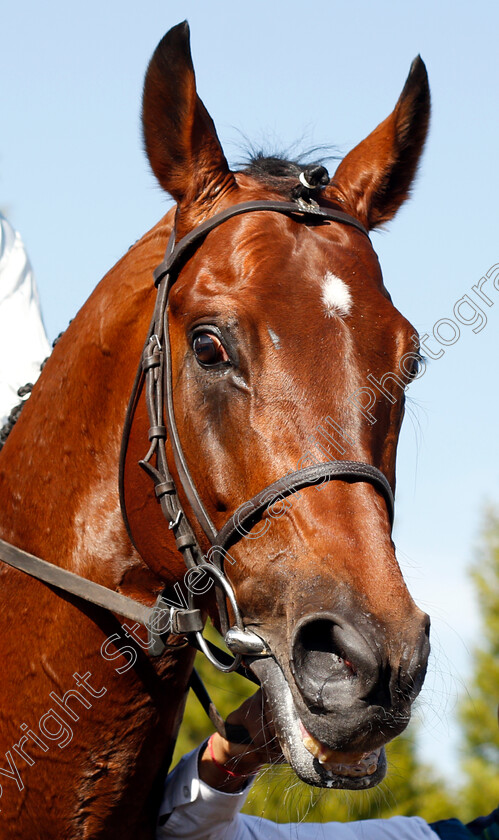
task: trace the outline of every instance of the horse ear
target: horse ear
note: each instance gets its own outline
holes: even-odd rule
[[[418,165],[427,135],[430,112],[430,94],[426,66],[419,55],[413,61],[404,88],[392,113],[364,140],[351,151],[340,164],[328,190],[332,199],[337,196],[368,229],[372,229],[390,220],[408,196]]]
[[[212,119],[197,94],[195,77],[190,48],[189,26],[185,21],[170,30],[156,48],[147,70],[144,85],[142,115],[143,134],[146,152],[154,173],[162,187],[171,194],[178,204],[209,200],[223,189],[232,187],[235,183],[220,145]]]

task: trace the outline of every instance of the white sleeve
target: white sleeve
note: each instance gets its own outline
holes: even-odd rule
[[[250,789],[250,783],[242,792],[235,794],[224,793],[214,789],[198,778],[198,757],[203,745],[186,755],[167,777],[156,830],[156,840],[175,838],[179,840],[438,840],[438,836],[425,821],[417,817],[400,817],[344,823],[331,822],[323,824],[311,823],[278,824],[259,817],[239,814]]]
[[[156,839],[175,838],[179,840],[227,840],[247,840],[254,836],[246,831],[239,811],[243,806],[250,788],[250,783],[240,792],[235,794],[225,793],[214,789],[200,779],[198,773],[198,757],[206,742],[201,746],[184,756],[167,778],[157,824]]]
[[[300,823],[278,824],[256,816],[238,815],[246,833],[226,835],[228,840],[267,840],[439,840],[438,836],[423,819],[416,817],[395,817],[388,819],[376,819],[347,823],[332,822],[322,823]],[[226,838],[224,833],[209,835],[212,840]]]
[[[30,263],[20,236],[11,226],[7,220],[0,213],[0,427],[5,422],[12,408],[19,403],[17,389],[28,382],[34,383],[39,375],[41,362],[50,354],[50,347],[45,331],[41,315],[37,290]]]

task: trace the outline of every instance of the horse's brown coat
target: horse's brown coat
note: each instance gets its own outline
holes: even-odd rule
[[[348,399],[370,373],[379,379],[413,348],[411,326],[390,303],[374,251],[361,232],[336,224],[313,228],[274,214],[255,214],[229,221],[211,233],[183,269],[171,296],[171,321],[176,417],[184,448],[201,496],[218,527],[243,500],[295,467],[310,447],[308,438],[328,414],[341,425],[356,443],[346,456],[374,464],[394,483],[396,445],[404,407],[399,387],[392,386],[396,401],[378,400],[375,425],[368,424]],[[0,768],[9,771],[8,750],[24,784],[22,792],[12,775],[1,774],[0,838],[152,838],[164,771],[171,757],[193,655],[188,648],[153,661],[140,650],[135,668],[117,674],[127,658],[105,659],[100,650],[107,637],[118,633],[117,647],[129,644],[120,619],[66,597],[9,568],[0,566],[2,679]],[[173,210],[109,271],[58,343],[0,456],[0,536],[36,555],[151,604],[163,586],[181,579],[184,571],[145,475],[135,466],[147,447],[147,421],[143,400],[136,413],[127,461],[126,482],[128,512],[139,554],[132,548],[121,519],[118,497],[118,454],[126,405],[154,302],[152,271],[161,260],[173,220]],[[272,641],[276,654],[286,660],[296,621],[306,613],[333,608],[355,616],[369,628],[383,668],[396,672],[419,647],[423,618],[409,596],[395,558],[385,503],[371,485],[334,482],[320,491],[309,487],[260,540],[242,540],[234,550],[237,562],[227,570],[247,622]],[[197,96],[185,28],[177,27],[162,41],[149,67],[144,96],[144,127],[147,153],[160,183],[179,203],[179,236],[224,207],[251,199],[283,197],[281,191],[247,174],[229,171],[209,115]],[[370,228],[389,220],[406,198],[425,139],[430,99],[423,63],[416,61],[394,112],[342,162],[321,201],[354,214]],[[32,765],[15,752],[24,722],[39,736],[38,721],[51,708],[61,711],[49,695],[77,689],[73,675],[90,673],[89,685],[107,692],[95,699],[80,686],[92,709],[73,698],[72,741],[61,750],[54,739],[46,752],[31,740],[24,746]],[[215,375],[196,365],[189,336],[194,324],[221,324],[237,349],[238,369]],[[339,728],[337,748],[355,749],[376,746],[403,728],[409,714],[407,700],[375,728],[370,717],[355,729]],[[325,318],[320,283],[328,270],[346,281],[354,303],[350,316]],[[269,329],[279,338],[279,349],[269,336]]]

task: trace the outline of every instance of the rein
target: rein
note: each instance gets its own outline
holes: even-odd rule
[[[394,502],[391,487],[384,474],[372,465],[355,461],[335,461],[317,464],[287,474],[265,488],[240,506],[218,532],[199,495],[184,455],[174,416],[168,299],[170,291],[184,264],[209,232],[235,216],[252,212],[276,212],[286,215],[298,223],[321,224],[336,222],[352,226],[368,237],[368,232],[358,220],[339,210],[322,208],[313,201],[300,198],[295,202],[255,201],[234,205],[206,220],[176,243],[176,224],[169,238],[164,260],[153,273],[158,296],[126,414],[120,457],[119,484],[122,515],[131,541],[135,545],[126,511],[124,487],[124,468],[129,436],[140,390],[143,383],[150,426],[148,452],[139,464],[154,483],[155,494],[187,569],[212,577],[215,584],[221,631],[233,658],[209,642],[202,635],[204,621],[201,611],[194,606],[194,595],[189,589],[188,608],[178,608],[169,603],[164,592],[159,596],[153,608],[38,558],[0,539],[0,560],[42,581],[115,613],[133,619],[148,628],[149,653],[154,656],[161,655],[168,645],[166,638],[172,634],[186,637],[187,643],[201,650],[217,669],[225,672],[236,671],[257,682],[243,663],[243,657],[269,656],[264,641],[253,632],[245,628],[234,591],[224,572],[223,563],[224,552],[239,541],[264,515],[265,510],[298,490],[332,480],[369,482],[383,495],[392,524]],[[185,513],[167,462],[165,442],[169,437],[181,486],[198,523],[211,545],[208,555],[204,556],[194,531]],[[226,737],[243,742],[249,737],[243,727],[229,727],[219,715],[194,670],[191,683],[218,731]],[[227,601],[229,601],[234,620],[230,622]]]

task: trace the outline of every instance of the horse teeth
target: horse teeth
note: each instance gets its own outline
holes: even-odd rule
[[[322,744],[315,738],[309,734],[302,738],[302,742],[306,749],[316,758],[320,761],[324,761],[327,760],[327,753],[323,752],[324,748]]]
[[[376,771],[378,767],[378,760],[381,753],[381,748],[369,753],[357,754],[340,753],[328,748],[308,732],[302,724],[301,726],[302,742],[305,747],[319,762],[323,768],[327,772],[346,777],[360,777],[373,775]],[[350,759],[348,762],[337,760],[341,756]]]

